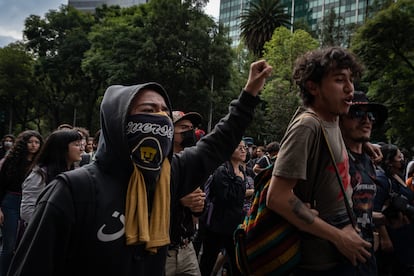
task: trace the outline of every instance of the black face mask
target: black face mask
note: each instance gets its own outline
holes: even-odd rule
[[[194,129],[192,129],[178,134],[182,136],[182,141],[180,144],[183,148],[188,147],[194,146],[195,145],[197,140],[196,139],[195,133]]]
[[[131,158],[135,165],[139,167],[144,174],[148,172],[154,172],[158,173],[165,158],[167,158],[172,146],[173,130],[173,125],[171,120],[167,115],[153,114],[139,114],[135,115],[127,116],[126,135],[127,133],[128,144],[131,154]]]

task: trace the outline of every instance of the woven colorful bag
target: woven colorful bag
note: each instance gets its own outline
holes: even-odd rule
[[[272,174],[273,164],[255,177],[255,196],[251,208],[245,218],[243,223],[239,225],[234,234],[234,238],[236,247],[236,259],[238,267],[244,275],[288,275],[295,267],[299,263],[300,257],[300,241],[299,230],[282,217],[266,207],[266,197],[270,181]]]

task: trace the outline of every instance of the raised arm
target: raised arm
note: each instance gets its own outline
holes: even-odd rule
[[[246,129],[249,125],[253,118],[255,108],[260,101],[258,94],[263,88],[266,78],[270,76],[272,69],[264,59],[251,64],[250,68],[249,77],[243,90],[238,98],[230,103],[228,114],[217,123],[212,131],[201,139],[195,146],[186,148],[179,153],[174,155],[172,166],[179,166],[171,171],[178,174],[178,180],[181,185],[176,185],[177,191],[179,198],[190,193],[204,182],[208,177],[219,165],[228,160],[241,139]]]
[[[250,66],[249,76],[246,84],[244,88],[244,90],[254,96],[257,96],[262,89],[263,89],[265,82],[268,77],[270,77],[272,70],[272,68],[266,61],[262,60],[258,60],[260,61],[253,62]]]

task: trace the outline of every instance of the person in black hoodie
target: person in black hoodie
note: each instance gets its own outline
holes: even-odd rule
[[[111,85],[105,93],[101,106],[101,134],[96,155],[96,161],[73,171],[63,173],[48,185],[40,196],[36,210],[17,250],[9,271],[9,275],[164,275],[166,254],[169,243],[170,215],[174,215],[174,203],[200,186],[219,165],[229,158],[241,139],[244,131],[253,118],[254,109],[260,100],[258,95],[272,69],[264,60],[251,63],[248,80],[239,98],[230,104],[229,113],[217,124],[212,132],[201,139],[195,146],[187,148],[177,154],[172,154],[173,128],[171,117],[172,108],[167,94],[161,85],[154,82],[131,86]]]

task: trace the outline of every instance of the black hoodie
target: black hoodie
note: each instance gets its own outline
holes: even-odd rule
[[[101,134],[95,162],[65,174],[49,184],[40,197],[37,208],[16,253],[9,271],[9,275],[158,275],[164,275],[167,246],[160,248],[157,254],[151,255],[145,250],[143,245],[126,246],[124,222],[126,195],[132,167],[125,130],[125,122],[130,103],[136,94],[144,88],[151,88],[163,96],[168,107],[172,110],[167,94],[161,86],[153,82],[141,85],[129,86],[112,86],[107,89],[101,105]],[[187,148],[178,154],[170,154],[171,164],[171,212],[174,216],[174,202],[201,185],[220,164],[229,159],[234,150],[239,143],[246,128],[252,120],[254,109],[260,99],[242,91],[238,99],[231,102],[228,115],[220,121],[212,132],[201,139],[196,146]]]

